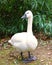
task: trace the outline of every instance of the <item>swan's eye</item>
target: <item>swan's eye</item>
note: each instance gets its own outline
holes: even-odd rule
[[[29,14],[29,12],[26,13]]]

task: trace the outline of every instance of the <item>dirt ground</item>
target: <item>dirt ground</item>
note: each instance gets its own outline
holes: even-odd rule
[[[38,40],[39,43],[37,49],[36,47],[35,51],[32,52],[34,56],[35,55],[37,58],[37,60],[35,61],[29,62],[31,63],[26,63],[26,64],[21,61],[21,58],[19,54],[12,46],[7,43],[7,40],[10,38],[5,39],[7,38],[3,39],[1,39],[0,42],[0,65],[52,65],[52,39],[46,40],[46,41],[39,39]],[[27,53],[24,53],[24,56],[27,56]]]

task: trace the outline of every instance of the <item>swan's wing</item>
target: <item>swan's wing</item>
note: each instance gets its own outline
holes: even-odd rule
[[[26,44],[25,44],[22,42],[16,42],[18,43],[14,43],[13,46],[17,49],[21,51],[24,51],[28,49]]]
[[[14,35],[13,35],[11,39],[10,38],[9,43],[14,43],[17,42],[15,43],[21,42],[21,43],[26,41],[27,34],[25,33],[18,33]]]
[[[13,36],[12,37],[9,41],[9,43],[10,43],[16,48],[19,50],[23,51],[27,50],[27,46],[26,41],[27,37],[26,39],[27,35],[26,33],[18,33],[20,34],[16,34]]]

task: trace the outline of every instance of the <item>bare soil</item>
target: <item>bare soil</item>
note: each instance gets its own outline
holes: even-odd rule
[[[12,46],[7,43],[7,40],[10,38],[3,38],[5,39],[0,39],[0,65],[52,65],[52,39],[44,40],[38,39],[39,44],[38,45],[38,46],[35,50],[35,51],[30,52],[37,57],[37,60],[35,61],[29,62],[31,63],[26,63],[26,64],[21,61],[21,58],[19,54]],[[27,53],[24,53],[25,58],[27,55]]]

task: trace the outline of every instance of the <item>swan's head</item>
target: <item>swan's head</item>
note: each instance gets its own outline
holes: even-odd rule
[[[28,12],[27,10],[21,18],[33,18],[33,15],[31,11],[29,9]]]

